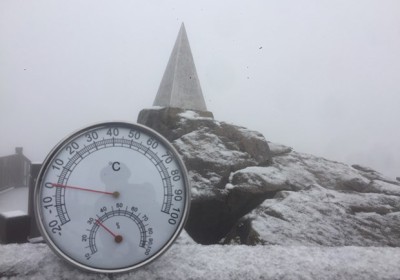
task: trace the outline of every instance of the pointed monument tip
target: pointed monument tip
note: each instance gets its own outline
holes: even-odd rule
[[[153,106],[172,107],[186,109],[191,109],[201,111],[207,111],[205,101],[202,92],[196,69],[183,22],[182,22],[180,30],[170,57],[165,71],[157,93],[156,99],[154,101]]]
[[[185,26],[183,21],[181,24],[181,26],[179,32],[180,33],[185,32],[186,34],[186,31]]]

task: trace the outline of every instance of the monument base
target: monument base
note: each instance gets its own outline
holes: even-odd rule
[[[137,123],[142,124],[151,128],[155,130],[161,134],[165,137],[171,142],[189,131],[174,131],[179,128],[181,119],[185,118],[183,114],[192,114],[196,116],[197,120],[201,119],[208,123],[213,121],[214,117],[212,112],[208,111],[204,111],[184,109],[180,108],[168,107],[154,107],[150,108],[141,110],[138,116]],[[193,126],[193,131],[195,128]]]

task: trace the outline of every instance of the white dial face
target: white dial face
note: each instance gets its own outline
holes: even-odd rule
[[[48,156],[39,175],[35,192],[35,212],[41,232],[52,249],[59,255],[71,263],[88,270],[100,272],[123,272],[144,265],[163,253],[178,235],[182,228],[188,211],[190,197],[186,171],[183,164],[173,147],[162,137],[148,128],[134,124],[112,122],[95,125],[77,132],[60,143]]]

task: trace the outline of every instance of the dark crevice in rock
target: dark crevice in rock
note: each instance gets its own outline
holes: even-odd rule
[[[273,198],[277,192],[275,192],[260,194],[250,194],[244,190],[238,188],[233,190],[227,195],[222,195],[197,199],[192,201],[190,213],[185,228],[188,233],[196,242],[207,245],[212,244],[216,244],[227,235],[243,216],[247,214],[259,205],[266,199]]]
[[[226,237],[221,240],[221,244],[235,244],[248,245],[252,246],[261,244],[264,245],[265,241],[260,238],[260,234],[252,227],[252,219],[248,217],[240,219],[226,236]]]
[[[216,188],[221,189],[225,188],[225,187],[229,182],[229,174],[228,176],[223,176],[218,183],[217,185],[216,183]],[[232,171],[230,172],[228,173],[230,174],[232,172],[234,172]]]
[[[381,215],[385,215],[392,212],[392,208],[391,207],[379,206],[350,206],[351,212],[352,214],[363,213],[375,213]]]
[[[3,278],[3,277],[8,278],[10,278],[15,277],[19,275],[19,273],[15,272],[9,272],[11,273],[5,272],[7,273],[0,273],[0,277]]]

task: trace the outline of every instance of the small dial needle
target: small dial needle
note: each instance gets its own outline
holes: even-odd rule
[[[116,198],[118,198],[120,194],[118,191],[113,192],[109,192],[96,190],[74,186],[63,185],[63,184],[52,183],[53,186],[62,188],[66,188],[78,190],[93,192],[98,193],[111,195],[115,197]]]
[[[118,235],[113,232],[101,222],[99,221],[101,220],[96,219],[96,223],[102,227],[113,236],[116,243],[118,243],[122,242],[123,238],[121,235]]]

